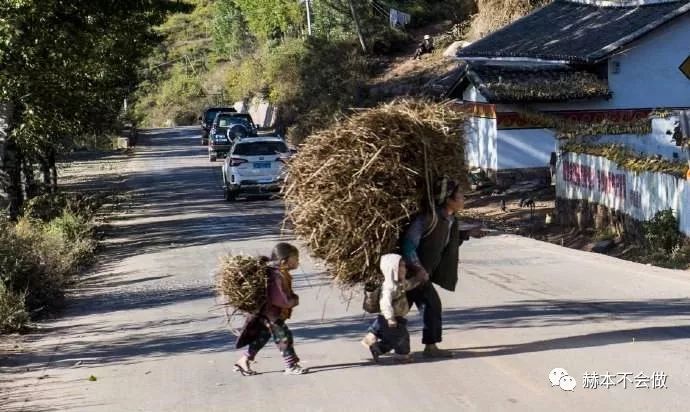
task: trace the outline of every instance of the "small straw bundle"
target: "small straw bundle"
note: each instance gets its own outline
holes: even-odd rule
[[[240,312],[255,313],[259,311],[266,301],[268,274],[267,258],[242,255],[229,255],[222,259],[221,266],[216,279],[216,291],[226,299],[226,305],[231,307]]]
[[[332,276],[340,286],[349,287],[361,284],[374,284],[379,282],[378,261],[380,256],[395,250],[402,230],[412,215],[418,211],[423,202],[429,203],[429,183],[436,177],[445,175],[462,181],[466,176],[464,149],[462,114],[452,109],[449,103],[443,104],[414,100],[400,100],[371,109],[362,110],[331,128],[310,136],[289,165],[285,197],[288,209],[288,219],[293,223],[296,235],[306,241],[315,256],[324,259]]]

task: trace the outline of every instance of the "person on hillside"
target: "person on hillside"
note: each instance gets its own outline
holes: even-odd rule
[[[297,269],[299,262],[299,252],[296,247],[288,243],[278,243],[274,248],[271,256],[270,269],[267,290],[267,301],[258,315],[250,317],[237,343],[237,348],[248,346],[243,355],[234,365],[234,370],[244,376],[258,374],[249,366],[251,362],[272,336],[283,357],[286,375],[301,375],[309,371],[299,365],[299,359],[294,348],[293,336],[285,321],[291,317],[292,311],[299,303],[299,298],[293,291],[291,270]]]
[[[398,361],[408,362],[413,360],[410,354],[410,341],[406,316],[410,308],[406,296],[406,291],[417,285],[413,281],[406,278],[407,271],[405,262],[399,254],[386,254],[381,257],[380,266],[384,279],[381,289],[381,294],[379,303],[381,312],[370,326],[367,334],[361,342],[371,352],[374,362],[378,362],[380,356],[393,350]]]
[[[419,43],[418,47],[415,52],[413,59],[421,59],[422,54],[432,53],[434,49],[433,41],[430,35],[424,35],[423,42]]]
[[[464,195],[462,187],[455,181],[444,177],[435,183],[433,191],[433,207],[428,206],[426,210],[417,215],[402,236],[401,243],[402,255],[410,271],[415,273],[421,284],[406,293],[409,305],[415,304],[423,317],[423,330],[422,343],[426,346],[422,354],[426,357],[452,357],[452,352],[438,348],[437,344],[442,341],[442,307],[440,298],[432,283],[435,283],[446,290],[454,291],[458,280],[459,246],[470,237],[469,231],[461,231],[459,221],[454,214],[464,208]],[[479,237],[479,232],[475,230],[471,235]]]

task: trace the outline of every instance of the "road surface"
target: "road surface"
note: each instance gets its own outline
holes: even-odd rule
[[[260,354],[255,368],[263,374],[244,378],[231,370],[239,352],[212,289],[214,271],[220,256],[229,252],[267,253],[281,237],[282,201],[276,200],[225,202],[220,184],[220,163],[210,163],[198,143],[198,128],[151,130],[143,138],[135,156],[121,170],[135,198],[132,210],[117,217],[99,265],[85,278],[84,287],[61,318],[43,323],[40,332],[25,337],[18,353],[2,364],[0,409],[8,411],[488,411],[687,410],[690,403],[690,279],[686,272],[657,269],[514,236],[500,235],[471,240],[461,247],[461,279],[457,293],[440,292],[444,307],[444,346],[456,354],[451,360],[425,361],[421,356],[420,316],[414,309],[410,314],[413,350],[420,361],[412,364],[372,364],[359,342],[372,316],[362,314],[360,297],[331,287],[322,266],[304,253],[295,277],[301,302],[290,323],[295,335],[297,352],[313,373],[302,376],[283,376],[279,353],[270,343]],[[556,367],[564,368],[577,384],[572,392],[550,384],[548,375]]]

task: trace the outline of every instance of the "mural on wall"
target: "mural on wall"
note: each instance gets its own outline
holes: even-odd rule
[[[558,198],[586,200],[626,214],[641,222],[652,219],[657,212],[671,208],[675,211],[680,223],[680,231],[690,236],[690,208],[685,205],[690,205],[690,182],[667,174],[646,172],[638,173],[619,168],[615,163],[606,158],[574,153],[564,153],[557,163],[556,191]]]

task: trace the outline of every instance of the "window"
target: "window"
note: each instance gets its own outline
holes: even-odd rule
[[[218,110],[210,110],[206,112],[205,121],[207,123],[212,123],[215,118],[215,117],[218,112]]]
[[[250,119],[244,116],[223,115],[218,118],[218,127],[229,127],[235,124],[240,124],[250,129],[252,125]]]
[[[240,143],[236,144],[233,151],[233,155],[246,156],[264,156],[287,153],[288,149],[285,143],[281,142],[252,142],[250,143]]]

